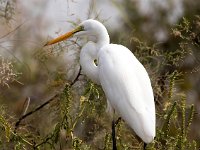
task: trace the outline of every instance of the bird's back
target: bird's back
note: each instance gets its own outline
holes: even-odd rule
[[[99,78],[103,89],[111,105],[119,114],[125,121],[136,133],[146,144],[152,141],[155,135],[155,107],[153,93],[149,77],[144,67],[127,48],[121,45],[110,44],[101,48],[98,54],[98,58],[99,62],[98,66],[99,68]]]

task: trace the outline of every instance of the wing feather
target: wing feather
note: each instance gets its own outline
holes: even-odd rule
[[[100,49],[98,54],[99,66],[98,64],[99,70],[99,78],[103,89],[110,104],[136,133],[139,137],[143,139],[147,143],[152,141],[155,135],[155,107],[153,93],[149,77],[144,67],[143,66],[130,51],[130,50],[123,46],[114,44],[109,44]]]

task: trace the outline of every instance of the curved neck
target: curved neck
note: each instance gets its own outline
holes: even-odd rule
[[[102,25],[98,25],[100,26],[96,26],[96,30],[92,33],[90,34],[96,38],[89,40],[93,42],[94,42],[96,49],[97,50],[96,53],[98,53],[98,51],[101,47],[110,43],[110,38],[106,28]]]
[[[95,63],[94,61],[96,60],[98,61],[98,52],[103,46],[108,44],[110,43],[110,39],[107,31],[105,27],[100,25],[101,26],[97,26],[96,30],[97,31],[92,34],[95,38],[96,39],[90,39],[90,41],[84,45],[82,49],[81,48],[80,59],[80,63],[82,67],[82,69],[85,75],[89,78],[94,82],[98,84],[100,84],[99,78],[98,67]],[[98,62],[96,63],[98,64]]]
[[[100,84],[98,73],[98,65],[97,67],[94,61],[97,59],[97,53],[96,44],[92,42],[88,42],[81,50],[80,55],[80,63],[84,74],[94,82],[97,84]]]
[[[105,28],[105,30],[101,30],[103,31],[97,35],[96,36],[97,40],[96,41],[96,45],[98,49],[98,50],[104,45],[106,45],[110,43],[110,39],[107,31]]]

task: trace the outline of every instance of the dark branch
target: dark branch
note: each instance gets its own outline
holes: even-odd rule
[[[16,132],[16,131],[22,120],[23,120],[34,113],[38,111],[47,105],[54,100],[56,100],[58,97],[59,99],[60,93],[62,93],[64,89],[59,93],[55,95],[45,102],[39,106],[37,107],[33,110],[24,115],[21,116],[15,124],[15,128],[14,132]],[[73,86],[76,82],[77,80],[78,82],[78,79],[81,74],[81,68],[80,66],[79,71],[76,77],[69,85],[69,86]],[[67,85],[68,84],[65,84],[65,88]]]
[[[27,117],[41,109],[52,101],[56,99],[58,96],[59,98],[59,94],[57,94],[51,98],[44,103],[39,106],[33,110],[26,114],[20,117],[18,121],[16,122],[15,127],[15,131],[16,131],[21,121],[25,119]]]

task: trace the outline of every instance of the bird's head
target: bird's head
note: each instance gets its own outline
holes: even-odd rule
[[[44,46],[51,45],[59,42],[69,38],[73,36],[78,36],[76,37],[85,36],[95,36],[99,34],[101,34],[105,32],[107,33],[107,31],[103,24],[98,21],[91,19],[84,21],[80,24],[73,30],[65,34],[60,36],[60,37],[54,39],[47,42]]]

